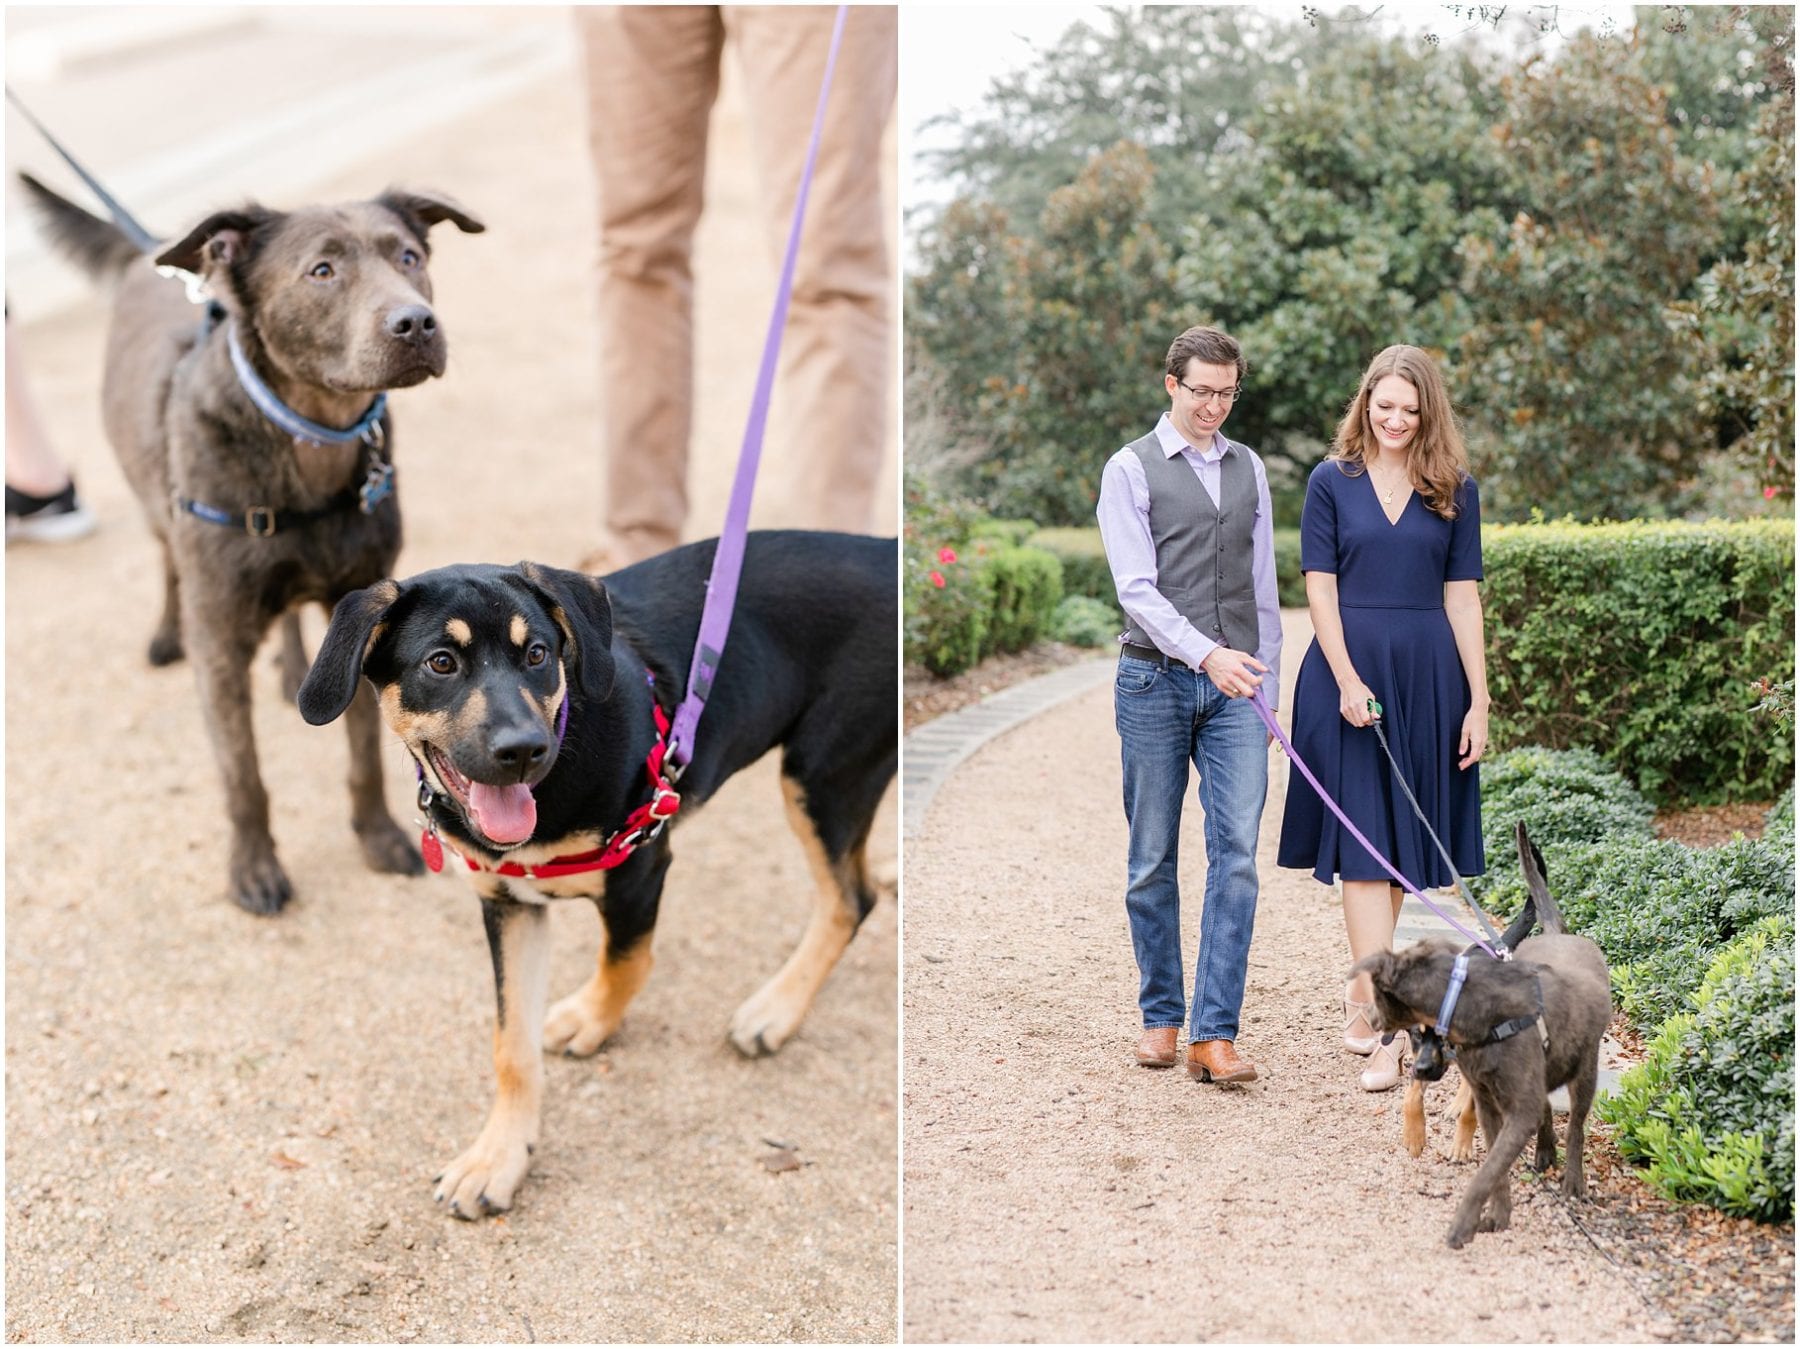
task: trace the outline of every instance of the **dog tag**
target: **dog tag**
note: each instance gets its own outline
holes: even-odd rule
[[[434,831],[428,829],[421,832],[421,851],[427,867],[434,873],[440,873],[444,865],[443,847],[440,840]]]

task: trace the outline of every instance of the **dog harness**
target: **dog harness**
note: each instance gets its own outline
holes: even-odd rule
[[[1534,974],[1533,985],[1537,1009],[1533,1014],[1510,1019],[1495,1026],[1482,1039],[1469,1042],[1464,1048],[1487,1046],[1501,1042],[1534,1025],[1538,1028],[1543,1044],[1548,1047],[1549,1037],[1545,1021],[1541,983]],[[1456,1006],[1467,979],[1469,956],[1466,952],[1456,957],[1433,1031],[1454,1054],[1454,1049],[1448,1044],[1448,1035]]]
[[[486,871],[507,877],[545,879],[617,868],[639,847],[655,838],[679,811],[682,800],[666,767],[671,719],[653,699],[652,710],[658,735],[644,761],[651,786],[651,799],[631,811],[622,826],[593,851],[554,858],[536,866],[509,862],[489,866],[453,847],[472,871]],[[420,847],[426,864],[434,873],[443,870],[444,846],[429,812],[436,794],[425,779],[422,765],[414,761],[420,784],[420,807],[425,813]],[[566,696],[558,714],[557,729],[559,747],[566,732],[569,700]],[[654,674],[646,672],[649,682],[654,685]]]
[[[369,516],[394,491],[394,466],[383,457],[385,435],[381,419],[385,412],[385,393],[379,394],[367,412],[351,427],[339,430],[311,421],[284,405],[255,372],[239,344],[234,323],[226,326],[228,350],[241,387],[267,419],[294,438],[317,445],[363,442],[363,480],[340,491],[316,508],[301,510],[257,506],[233,512],[176,493],[173,498],[176,508],[212,524],[242,529],[253,537],[268,537],[354,508]],[[199,334],[202,342],[227,315],[217,301],[209,303]]]

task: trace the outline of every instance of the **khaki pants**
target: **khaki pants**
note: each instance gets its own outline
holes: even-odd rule
[[[729,42],[742,70],[770,253],[778,265],[787,239],[835,14],[830,7],[617,6],[577,10],[586,55],[590,145],[599,188],[601,361],[606,498],[604,544],[618,566],[678,544],[687,515],[687,461],[695,380],[690,256],[701,205],[709,115],[718,89],[721,52]],[[879,155],[897,81],[897,22],[893,7],[854,7],[847,18],[804,226],[775,394],[792,435],[770,440],[765,466],[778,454],[801,461],[782,473],[787,498],[777,509],[783,525],[867,531],[886,436],[890,385],[889,274]],[[767,317],[744,314],[746,361],[757,361]]]

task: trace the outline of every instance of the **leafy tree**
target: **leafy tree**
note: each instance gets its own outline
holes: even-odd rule
[[[1638,70],[1638,44],[1581,36],[1566,45],[1553,63],[1532,60],[1503,81],[1508,106],[1493,133],[1504,149],[1524,203],[1501,243],[1474,236],[1464,243],[1465,288],[1474,320],[1455,345],[1456,386],[1473,410],[1477,429],[1472,448],[1497,513],[1520,514],[1536,506],[1554,515],[1627,517],[1650,506],[1677,506],[1698,440],[1692,388],[1700,372],[1691,351],[1668,339],[1662,309],[1689,291],[1718,232],[1713,170],[1678,156],[1664,90]]]

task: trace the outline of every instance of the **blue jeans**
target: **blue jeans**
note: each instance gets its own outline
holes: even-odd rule
[[[1115,719],[1121,742],[1124,805],[1130,832],[1126,905],[1140,978],[1140,1003],[1145,1027],[1180,1026],[1185,1015],[1177,871],[1179,832],[1190,761],[1199,774],[1199,800],[1204,813],[1207,870],[1189,1036],[1191,1040],[1237,1039],[1258,890],[1256,851],[1268,773],[1267,732],[1247,699],[1228,699],[1205,674],[1172,662],[1157,663],[1122,654],[1115,679]]]

